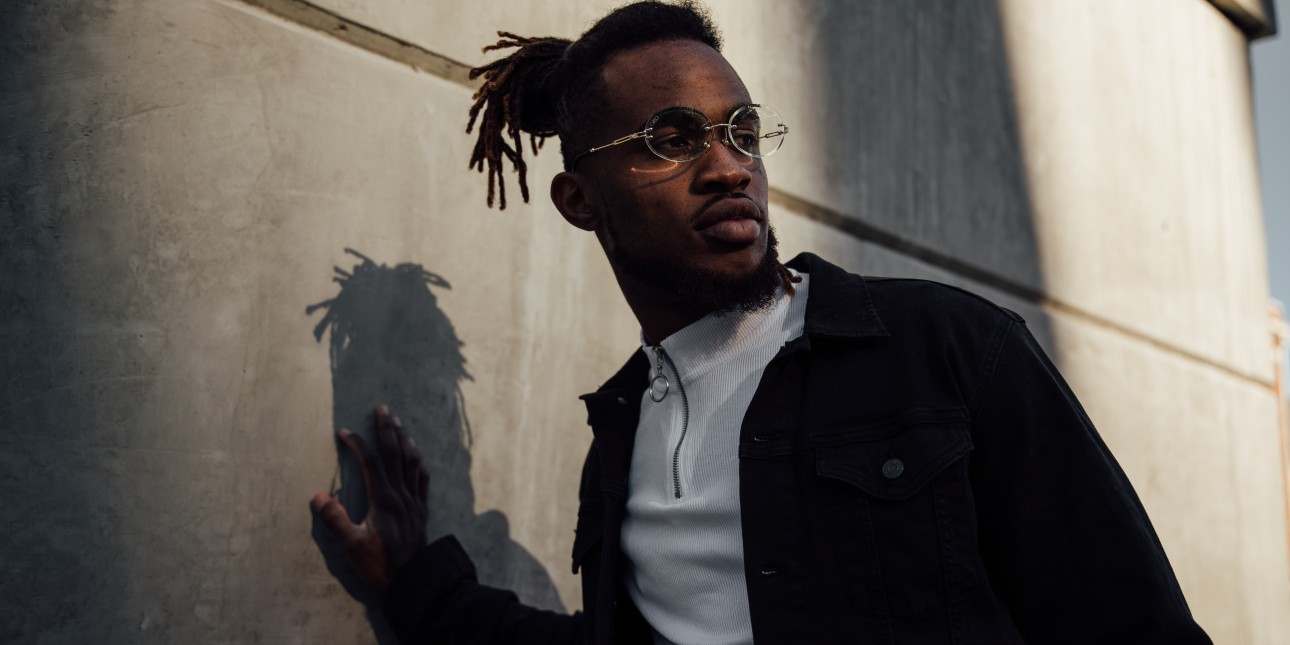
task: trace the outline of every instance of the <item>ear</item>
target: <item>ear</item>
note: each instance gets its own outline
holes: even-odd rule
[[[550,191],[552,201],[564,218],[571,224],[583,230],[594,231],[600,227],[600,215],[594,207],[594,197],[592,193],[595,189],[587,176],[567,171],[558,173],[552,180]]]

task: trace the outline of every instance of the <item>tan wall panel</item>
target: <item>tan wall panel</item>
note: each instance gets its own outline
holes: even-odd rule
[[[1275,397],[1269,389],[1078,319],[1057,314],[1050,317],[1063,372],[1134,485],[1150,515],[1197,620],[1218,643],[1279,643],[1290,633],[1290,617],[1283,609],[1290,605],[1285,514]]]
[[[1157,1],[1126,3],[1109,1],[1079,3],[1003,2],[1032,201],[1047,293],[1058,300],[1263,381],[1271,381],[1267,336],[1267,283],[1253,138],[1246,40],[1241,32],[1208,3]]]

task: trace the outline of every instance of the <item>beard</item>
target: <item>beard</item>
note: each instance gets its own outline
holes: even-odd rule
[[[750,313],[766,309],[774,303],[779,289],[784,283],[782,266],[779,260],[776,233],[767,221],[767,239],[766,250],[760,262],[748,275],[731,276],[652,255],[639,254],[618,243],[614,244],[613,262],[626,274],[636,280],[677,296],[688,305],[719,316],[735,312]]]

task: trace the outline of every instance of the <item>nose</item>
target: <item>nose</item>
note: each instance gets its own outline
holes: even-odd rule
[[[718,134],[709,149],[699,158],[692,162],[699,165],[695,178],[696,187],[701,192],[708,193],[741,191],[749,185],[753,178],[753,172],[760,160],[736,150],[725,137]]]

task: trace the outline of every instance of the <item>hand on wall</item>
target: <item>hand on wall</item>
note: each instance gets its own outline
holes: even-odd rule
[[[396,572],[426,541],[427,500],[429,489],[429,476],[423,466],[421,452],[404,431],[399,419],[391,415],[387,406],[381,404],[375,411],[376,451],[359,436],[345,429],[339,430],[339,437],[351,451],[362,468],[367,493],[368,511],[361,522],[354,523],[341,503],[325,493],[316,493],[311,502],[311,506],[324,526],[341,545],[353,573],[379,593],[384,591]]]

